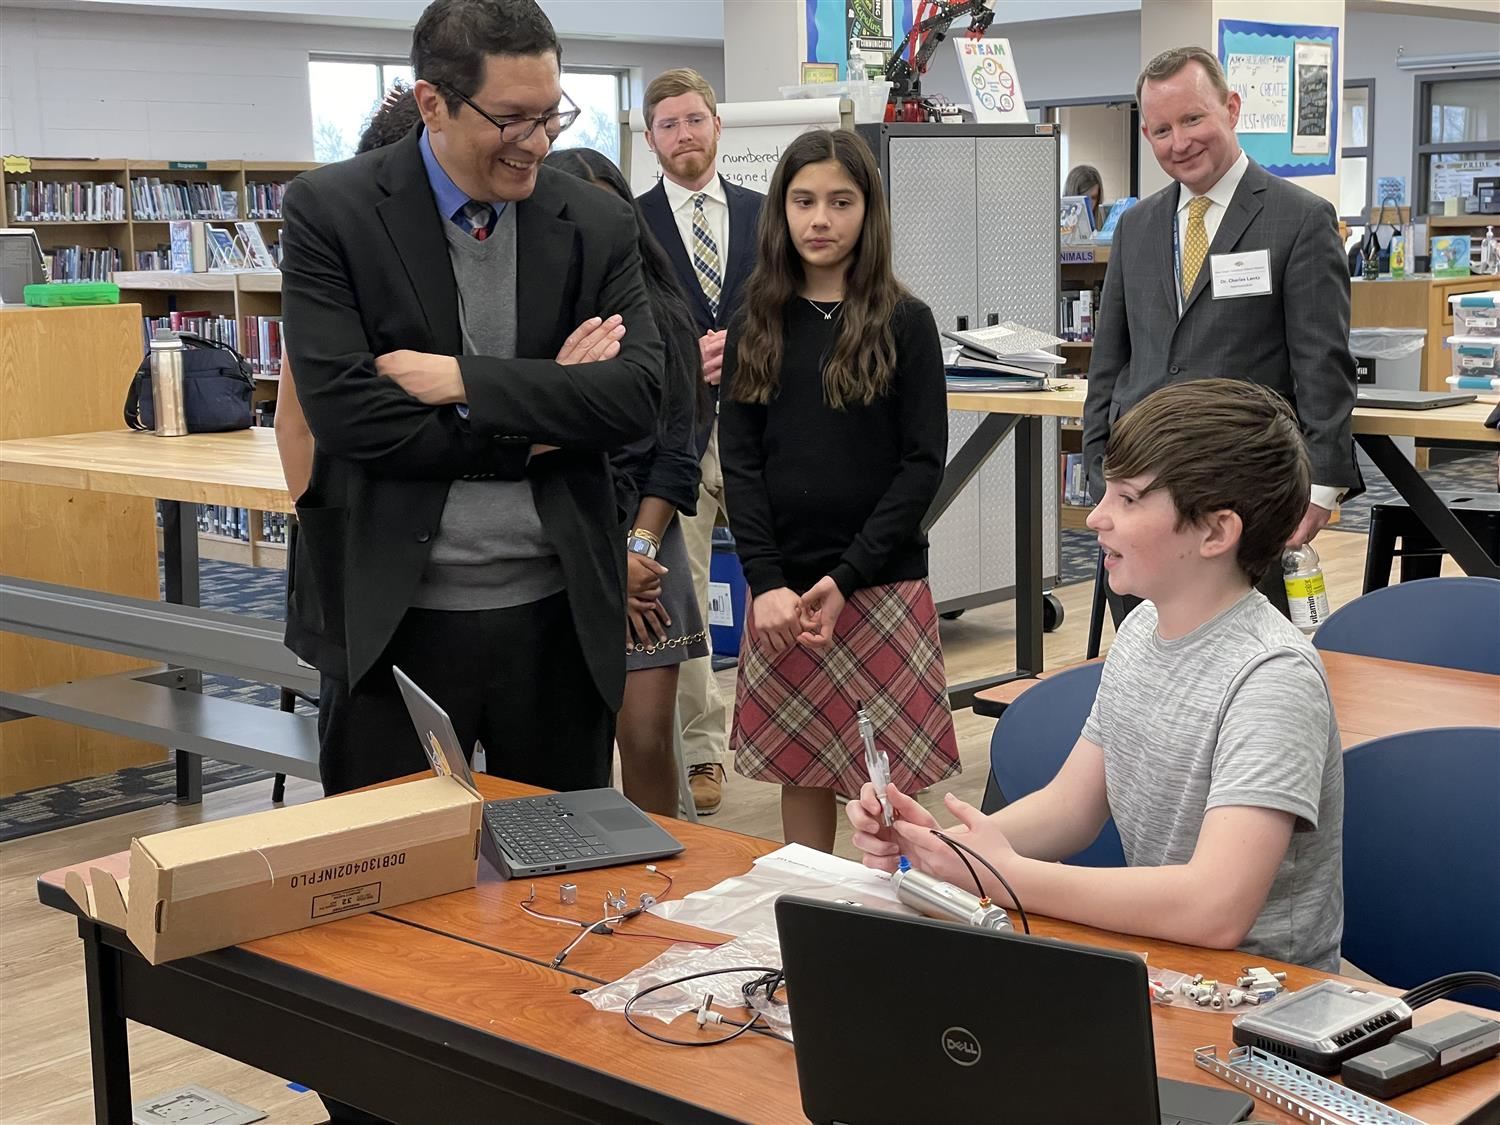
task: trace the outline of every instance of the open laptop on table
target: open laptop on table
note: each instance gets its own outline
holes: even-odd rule
[[[907,1123],[926,1120],[1129,1125],[1227,1125],[1249,1116],[1254,1102],[1239,1091],[1157,1078],[1146,968],[1142,959],[1128,953],[783,895],[775,907],[804,1113],[815,1123]]]
[[[680,853],[685,847],[612,787],[485,802],[481,848],[503,876],[516,878],[643,862]],[[454,774],[474,789],[472,773],[448,714],[399,668],[392,670],[428,758],[439,774]]]

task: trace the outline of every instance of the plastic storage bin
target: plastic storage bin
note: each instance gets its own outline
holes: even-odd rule
[[[853,103],[853,115],[856,123],[879,123],[885,121],[885,110],[893,84],[886,80],[866,81],[843,81],[782,86],[778,88],[784,99],[798,99],[832,97],[849,97]]]
[[[56,307],[88,305],[119,304],[120,286],[107,282],[61,282],[57,283],[29,284],[23,288],[23,300],[26,305],[36,307]]]
[[[738,657],[745,618],[747,587],[733,537],[725,527],[714,530],[709,580],[709,627],[712,651],[715,656],[733,658]]]
[[[1500,374],[1500,338],[1473,336],[1454,336],[1448,338],[1453,376],[1473,376],[1494,377]]]
[[[1452,309],[1455,335],[1459,337],[1477,337],[1500,338],[1500,290],[1460,294],[1448,298]]]
[[[1373,384],[1380,388],[1403,391],[1415,391],[1421,388],[1421,372],[1426,335],[1425,329],[1401,328],[1359,328],[1350,330],[1350,349],[1353,355],[1368,362],[1373,369]],[[1392,440],[1408,459],[1415,458],[1415,438],[1399,437]]]

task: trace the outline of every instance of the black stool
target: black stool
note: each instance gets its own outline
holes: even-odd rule
[[[1444,550],[1403,500],[1389,502],[1371,507],[1363,593],[1386,587],[1394,558],[1400,557],[1400,582],[1439,576]],[[1437,496],[1493,560],[1500,561],[1500,493],[1436,492]]]

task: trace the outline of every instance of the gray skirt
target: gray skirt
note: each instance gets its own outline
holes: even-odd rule
[[[673,665],[710,654],[709,640],[693,586],[692,570],[679,520],[675,515],[663,537],[657,560],[668,569],[662,581],[661,601],[671,621],[666,643],[647,646],[634,643],[627,623],[627,672]]]

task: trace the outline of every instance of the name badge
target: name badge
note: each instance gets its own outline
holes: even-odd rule
[[[1269,254],[1266,249],[1234,253],[1210,255],[1213,300],[1271,294],[1272,290]]]

